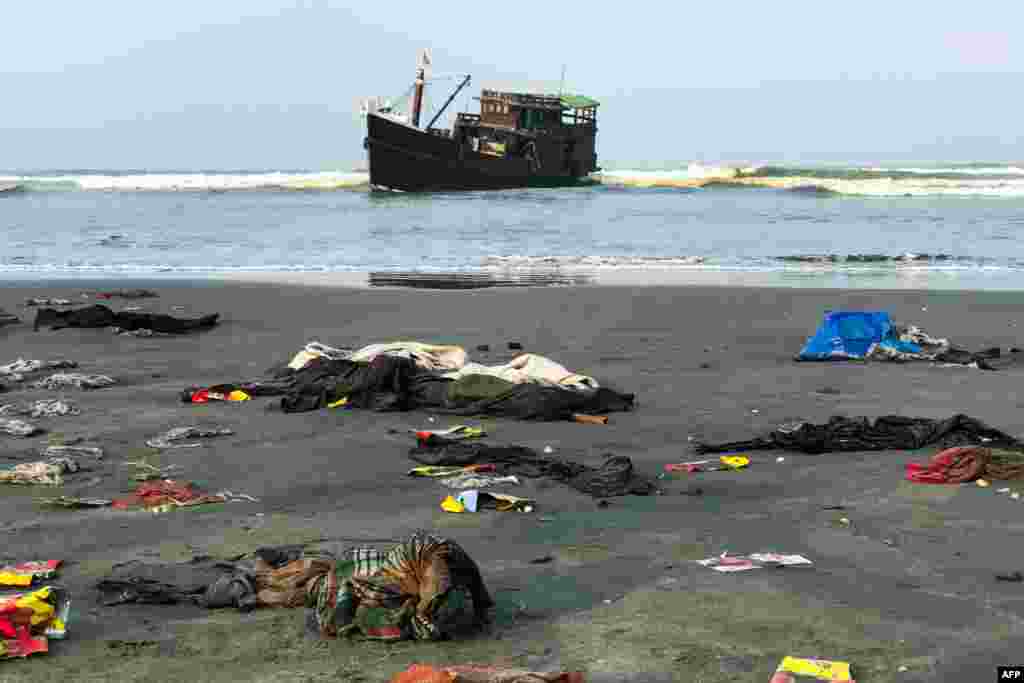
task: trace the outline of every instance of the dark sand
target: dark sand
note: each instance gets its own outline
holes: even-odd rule
[[[919,365],[794,364],[792,357],[828,308],[878,308],[970,347],[1024,345],[1024,301],[1016,294],[602,287],[437,291],[156,283],[161,299],[122,303],[186,315],[220,311],[224,324],[209,332],[181,338],[121,338],[106,330],[31,331],[32,310],[19,307],[28,295],[76,296],[96,283],[0,287],[0,307],[24,314],[25,324],[0,329],[0,360],[68,358],[81,362],[80,371],[115,376],[118,387],[65,394],[83,407],[82,416],[39,420],[52,434],[28,439],[0,436],[0,457],[7,458],[53,440],[82,434],[107,449],[107,458],[92,473],[73,475],[63,489],[5,487],[0,494],[0,555],[10,558],[62,558],[70,562],[60,575],[76,599],[69,639],[33,660],[0,662],[0,680],[239,681],[382,681],[412,662],[504,662],[541,668],[583,668],[596,680],[767,681],[782,655],[850,660],[860,681],[992,681],[996,666],[1021,662],[1024,584],[998,583],[993,574],[1024,569],[1024,502],[987,488],[912,485],[901,480],[905,461],[927,459],[931,452],[807,456],[756,452],[748,472],[703,474],[664,482],[665,496],[615,498],[607,508],[561,485],[530,481],[513,492],[538,499],[534,513],[451,515],[438,509],[445,490],[437,483],[407,478],[409,441],[386,433],[390,427],[454,425],[455,419],[336,410],[295,415],[266,412],[264,402],[186,406],[177,397],[183,386],[254,377],[314,339],[342,346],[403,338],[461,344],[486,363],[508,359],[507,340],[639,396],[637,412],[612,415],[607,426],[486,420],[495,441],[527,444],[598,464],[602,453],[628,454],[642,471],[657,475],[665,463],[695,459],[688,437],[743,438],[794,417],[823,421],[833,414],[943,417],[962,411],[1012,433],[1024,433],[1022,371],[991,372]],[[493,632],[471,641],[448,643],[313,642],[302,637],[303,610],[209,611],[182,607],[98,606],[91,584],[115,563],[131,560],[187,560],[197,554],[229,556],[267,545],[315,539],[398,539],[420,527],[454,537],[477,559],[499,604]],[[101,511],[43,511],[33,498],[60,493],[110,498],[130,488],[125,461],[150,454],[145,439],[173,426],[223,423],[238,433],[198,448],[164,452],[160,461],[182,465],[184,477],[261,500],[162,515]],[[815,561],[814,569],[718,574],[692,562],[727,549],[735,553],[771,550],[804,554]],[[41,399],[45,392],[13,388],[0,402]],[[491,354],[471,351],[486,342]],[[554,562],[530,564],[545,554]]]

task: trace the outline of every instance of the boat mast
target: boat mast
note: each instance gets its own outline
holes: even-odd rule
[[[430,64],[429,53],[424,49],[418,65],[415,83],[412,109],[411,124],[415,127],[419,127],[419,123],[422,107],[423,94],[425,82],[425,67]]]
[[[471,75],[466,75],[464,79],[450,96],[428,125],[427,129],[432,128],[434,124],[441,116],[446,109],[460,92],[471,80]]]

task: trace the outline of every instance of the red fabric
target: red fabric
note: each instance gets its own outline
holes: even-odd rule
[[[435,667],[430,665],[414,664],[404,671],[394,675],[389,683],[585,683],[584,675],[579,672],[544,673],[482,665],[451,665]]]
[[[926,464],[910,463],[906,464],[906,480],[918,483],[945,484],[958,484],[975,480],[983,474],[988,454],[988,449],[975,446],[967,446],[947,449],[937,454]]]
[[[111,507],[122,509],[134,507],[153,507],[173,502],[180,504],[194,502],[205,497],[202,493],[193,488],[192,483],[172,480],[144,482],[137,487],[134,495],[114,500]]]
[[[200,403],[206,403],[210,400],[209,397],[209,389],[202,389],[193,393],[191,397],[191,402],[199,404]]]

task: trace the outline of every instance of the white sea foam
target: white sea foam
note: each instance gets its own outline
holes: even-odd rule
[[[278,190],[323,190],[353,188],[368,184],[368,174],[358,172],[272,173],[181,173],[47,175],[0,176],[0,182],[17,184],[28,189],[58,189],[66,187],[88,191],[127,191],[140,192]]]

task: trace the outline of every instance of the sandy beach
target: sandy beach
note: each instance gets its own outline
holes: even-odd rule
[[[515,288],[444,291],[355,287],[303,278],[280,284],[243,280],[10,282],[0,288],[0,307],[21,316],[23,323],[0,328],[0,364],[20,358],[75,360],[82,372],[109,375],[119,383],[102,390],[61,392],[81,407],[81,415],[40,419],[47,434],[26,438],[0,436],[1,466],[47,443],[79,436],[106,449],[106,457],[59,488],[5,486],[0,497],[0,554],[5,559],[64,559],[59,581],[72,591],[74,614],[67,641],[52,643],[50,654],[0,663],[0,681],[384,681],[411,663],[500,662],[542,670],[583,670],[592,681],[766,682],[784,655],[849,661],[859,681],[991,681],[997,665],[1021,664],[1024,584],[996,581],[995,574],[1024,570],[1024,502],[976,485],[928,486],[903,481],[904,463],[925,461],[935,450],[817,455],[753,452],[747,471],[691,474],[658,481],[663,495],[616,497],[606,506],[563,485],[528,479],[512,492],[538,501],[531,513],[451,514],[441,511],[442,485],[408,477],[410,439],[388,429],[482,422],[418,412],[320,411],[291,415],[265,409],[272,400],[186,405],[178,397],[184,387],[255,378],[314,340],[342,347],[405,339],[462,345],[480,363],[512,359],[508,341],[638,397],[635,412],[611,414],[607,426],[484,419],[492,442],[543,448],[594,465],[607,453],[631,457],[638,470],[657,478],[665,464],[694,460],[693,440],[744,440],[794,418],[823,423],[832,415],[946,417],[963,412],[1014,435],[1024,434],[1021,370],[993,371],[919,364],[811,364],[792,361],[827,309],[882,310],[968,348],[1024,346],[1024,303],[1016,292],[820,290],[716,286]],[[477,562],[498,604],[491,629],[472,640],[438,643],[317,642],[303,634],[303,610],[212,611],[180,606],[100,605],[93,584],[116,564],[132,560],[184,562],[202,554],[227,559],[263,546],[321,540],[325,548],[400,539],[415,529],[431,529],[458,541]],[[56,494],[113,498],[133,488],[125,462],[151,454],[144,441],[169,428],[194,424],[229,426],[236,434],[158,456],[210,490],[230,489],[259,499],[160,515],[115,510],[42,510],[35,498]],[[184,317],[219,312],[222,324],[209,331],[178,337],[135,338],[100,329],[32,330],[29,296],[57,296],[88,304],[80,292],[130,286],[155,288],[159,299],[111,302]],[[775,551],[805,555],[814,567],[718,574],[694,561],[725,552]],[[52,392],[12,384],[0,403],[55,397]]]

